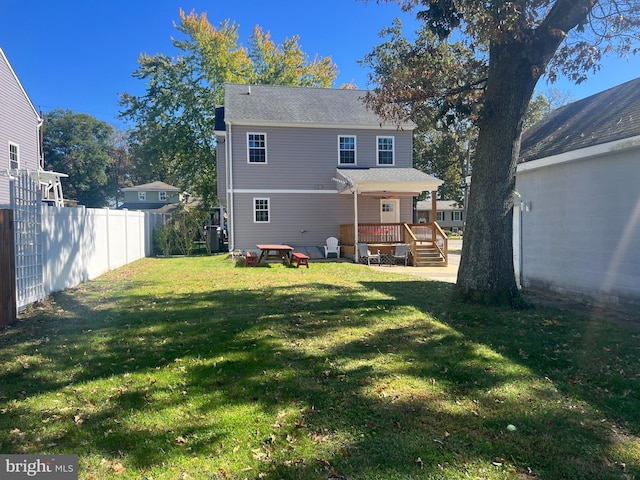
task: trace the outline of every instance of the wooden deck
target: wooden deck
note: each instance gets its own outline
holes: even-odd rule
[[[382,224],[378,223],[366,223],[358,224],[358,243],[367,243],[371,250],[380,250],[380,253],[388,254],[395,250],[396,245],[405,243],[410,245],[412,262],[413,266],[448,266],[448,238],[436,222],[415,224],[397,223]],[[356,254],[356,238],[354,224],[340,225],[339,242],[343,255],[355,258]]]

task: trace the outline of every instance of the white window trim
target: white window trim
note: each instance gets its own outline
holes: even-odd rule
[[[9,160],[8,167],[9,165],[9,170],[19,170],[20,168],[20,148],[18,144],[10,141],[8,143]],[[14,168],[12,168],[11,163],[11,147],[15,147],[16,153],[16,160],[17,166]]]
[[[247,132],[246,136],[247,158],[247,163],[253,165],[263,165],[268,163],[268,157],[267,136],[267,132]],[[264,140],[265,162],[254,162],[250,161],[250,153],[249,136],[252,135],[264,135]]]
[[[462,212],[460,211],[453,211],[452,214],[452,221],[462,221]]]
[[[395,165],[395,148],[396,144],[395,140],[395,136],[385,136],[376,136],[376,164],[379,166],[391,166]],[[389,164],[384,164],[380,163],[380,145],[379,143],[380,139],[388,139],[392,139],[392,147],[391,151],[392,157],[392,162]],[[384,150],[385,152],[388,150]]]
[[[158,192],[158,197],[159,201],[166,201],[167,199],[167,192],[165,191],[162,191]]]
[[[445,220],[445,212],[441,211],[437,211],[436,214],[436,222],[444,222]]]
[[[254,197],[253,200],[253,222],[255,223],[262,224],[266,224],[271,222],[271,215],[270,210],[271,206],[271,202],[269,197]],[[256,201],[258,201],[259,200],[265,200],[267,203],[267,209],[266,209],[268,221],[258,221],[256,218],[256,214],[258,211],[256,208]],[[264,210],[259,210],[262,211]]]
[[[138,201],[141,202],[146,202],[146,192],[144,191],[139,191],[138,194]]]
[[[358,164],[357,157],[357,136],[355,135],[348,135],[342,134],[337,136],[338,148],[338,165],[349,166],[349,165],[353,165],[354,166]],[[342,138],[353,138],[354,142],[354,163],[342,163],[341,160],[340,155],[341,151],[340,146],[340,139]]]

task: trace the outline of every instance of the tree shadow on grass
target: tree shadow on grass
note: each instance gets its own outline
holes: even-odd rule
[[[524,312],[458,305],[450,301],[450,284],[401,280],[388,282],[367,281],[351,289],[321,282],[264,285],[253,289],[216,288],[206,292],[135,294],[142,284],[130,283],[129,294],[118,297],[93,291],[56,294],[57,308],[32,324],[23,321],[11,335],[11,347],[2,339],[1,348],[31,364],[27,368],[15,361],[3,371],[0,381],[7,386],[0,423],[2,451],[37,453],[34,449],[80,450],[110,458],[121,458],[130,470],[151,471],[160,465],[200,457],[210,458],[210,478],[229,468],[216,458],[234,459],[252,469],[245,476],[267,478],[439,478],[447,472],[486,471],[486,477],[503,478],[532,471],[545,478],[571,476],[579,465],[587,478],[608,478],[620,473],[616,465],[605,465],[611,441],[610,428],[593,412],[616,411],[617,399],[599,397],[592,389],[609,389],[618,398],[621,394],[607,383],[589,384],[590,379],[571,380],[568,375],[581,373],[588,358],[579,349],[597,334],[593,326],[547,312]],[[632,435],[638,432],[638,418],[627,407],[614,416]],[[630,363],[633,350],[617,337],[615,353]],[[27,399],[42,396],[50,399],[46,408]],[[507,423],[519,426],[516,433],[506,430]],[[226,474],[241,478],[243,472],[229,470]],[[593,408],[571,401],[574,396]],[[632,394],[624,401],[638,402]],[[630,473],[639,465],[629,464]]]

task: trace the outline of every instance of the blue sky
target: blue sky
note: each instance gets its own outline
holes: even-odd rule
[[[382,41],[378,34],[382,28],[390,25],[396,16],[402,19],[407,35],[418,26],[413,16],[402,13],[395,4],[376,4],[375,0],[366,3],[353,0],[208,0],[104,0],[4,0],[2,9],[3,23],[0,29],[0,44],[34,105],[45,112],[56,108],[69,109],[77,113],[87,113],[116,126],[123,126],[117,118],[119,93],[143,94],[144,83],[131,77],[141,52],[175,54],[170,38],[179,34],[172,25],[179,19],[179,10],[205,12],[214,26],[227,18],[238,24],[242,44],[246,44],[255,24],[271,32],[273,40],[280,44],[284,38],[299,35],[301,48],[310,56],[330,56],[340,72],[335,86],[352,81],[360,88],[367,88],[367,71],[356,63]],[[552,86],[576,100],[640,76],[640,55],[627,60],[615,59],[607,60],[601,71],[579,87],[562,80]],[[537,89],[544,91],[549,87],[541,81]]]

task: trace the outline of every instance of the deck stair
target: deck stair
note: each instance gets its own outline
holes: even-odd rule
[[[415,249],[415,257],[413,262],[414,266],[421,267],[447,266],[446,260],[441,253],[439,249],[430,242],[416,242]]]

